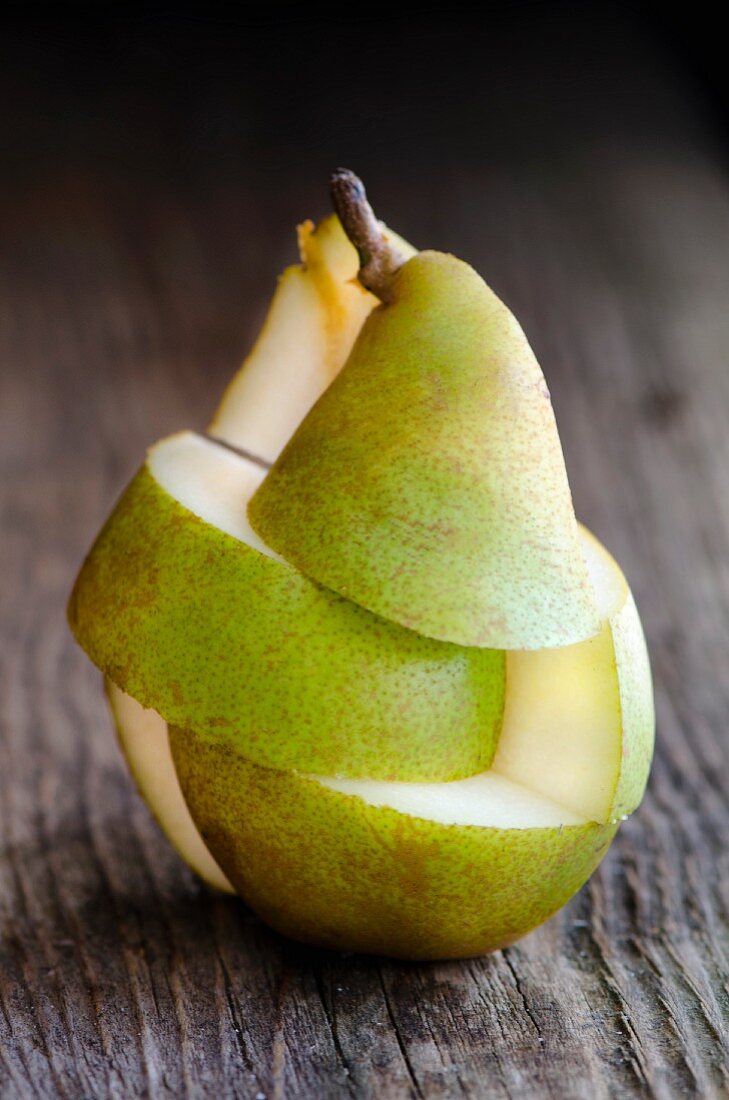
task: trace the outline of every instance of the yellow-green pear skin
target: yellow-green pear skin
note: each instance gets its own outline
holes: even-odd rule
[[[331,775],[444,780],[472,774],[490,766],[503,712],[505,662],[503,653],[467,649],[427,639],[375,616],[197,516],[163,489],[146,465],[133,479],[101,532],[81,570],[68,605],[71,629],[92,660],[118,687],[171,722],[197,731],[208,740],[232,744],[258,763]],[[246,460],[213,443],[191,437],[189,451],[213,452],[212,469],[220,468],[221,496],[225,471],[234,475]],[[189,432],[158,445],[158,449],[187,444]]]
[[[633,595],[629,594],[623,609],[611,622],[611,627],[618,677],[623,728],[629,732],[623,739],[621,750],[622,765],[607,819],[617,821],[632,813],[639,806],[646,788],[653,756],[655,735],[655,712],[649,658],[642,627]]]
[[[383,617],[431,637],[466,645],[508,649],[535,649],[570,644],[595,634],[600,624],[582,555],[557,427],[544,377],[516,319],[471,267],[454,257],[430,251],[413,256],[395,275],[389,302],[370,314],[343,369],[304,420],[249,503],[251,525],[269,546],[307,575]]]
[[[502,829],[442,824],[368,804],[361,798],[328,789],[313,778],[256,766],[228,748],[207,744],[196,735],[172,729],[170,734],[173,756],[187,804],[208,846],[243,899],[268,925],[292,938],[328,948],[414,959],[441,959],[473,956],[508,945],[548,919],[581,887],[605,855],[617,826],[591,823],[551,828]]]

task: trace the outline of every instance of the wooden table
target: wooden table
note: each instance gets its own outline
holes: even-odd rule
[[[608,10],[604,24],[538,25],[525,51],[517,28],[506,24],[474,46],[477,28],[426,23],[416,29],[413,56],[426,65],[459,47],[441,88],[425,80],[417,98],[394,61],[407,37],[381,38],[387,92],[347,85],[335,104],[323,100],[332,74],[296,68],[319,34],[299,24],[279,42],[270,26],[244,45],[239,26],[92,28],[88,37],[18,30],[0,81],[5,106],[0,201],[0,447],[2,538],[0,586],[0,1097],[166,1097],[367,1098],[723,1096],[729,1091],[729,656],[729,176],[682,75],[646,39]],[[202,427],[225,381],[253,338],[278,268],[294,258],[292,223],[324,209],[326,170],[341,159],[364,173],[382,216],[415,241],[451,249],[474,263],[523,320],[553,390],[578,512],[624,563],[644,618],[655,674],[660,741],[648,796],[589,885],[548,925],[504,952],[465,962],[412,965],[305,950],[270,933],[238,901],[211,895],[181,866],[133,789],[115,744],[96,673],[68,635],[63,606],[82,554],[151,440],[182,426]]]

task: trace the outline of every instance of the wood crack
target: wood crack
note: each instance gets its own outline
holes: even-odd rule
[[[237,1001],[233,989],[231,977],[225,960],[220,953],[219,962],[223,979],[226,1001],[233,1025],[233,1031],[237,1047],[247,1069],[260,1088],[260,1083],[257,1079],[254,1064],[248,1051],[244,1036],[244,1026],[239,1013]]]
[[[398,1023],[393,1011],[389,995],[381,968],[378,967],[378,974],[388,1018],[392,1028],[401,1055],[409,1077],[414,1096],[419,1100],[424,1100],[424,1094],[418,1081],[416,1072],[407,1049],[406,1041],[402,1034]]]
[[[502,956],[512,976],[516,990],[520,998],[525,1012],[535,1030],[540,1048],[544,1048],[545,1040],[541,1028],[537,1019],[532,1010],[527,997],[524,991],[516,968],[512,962],[509,948],[502,949]]]
[[[341,1064],[343,1072],[346,1078],[346,1091],[353,1095],[355,1094],[357,1082],[340,1041],[334,1009],[329,1007],[320,970],[317,966],[314,973],[315,984],[330,1034],[334,1048]]]

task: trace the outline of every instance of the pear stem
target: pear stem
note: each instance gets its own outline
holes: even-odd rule
[[[387,241],[382,227],[369,204],[362,181],[350,170],[339,168],[332,174],[330,186],[333,205],[347,236],[358,252],[360,263],[358,278],[363,286],[384,302],[390,301],[394,276],[404,262],[404,257]]]

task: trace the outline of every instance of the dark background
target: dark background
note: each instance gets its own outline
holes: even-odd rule
[[[729,147],[724,28],[711,6],[609,3],[501,4],[473,15],[445,6],[242,14],[206,6],[16,6],[0,22],[0,1094],[3,1100],[207,1096],[307,1100],[620,1099],[726,1096],[729,1082],[729,664],[726,658],[729,629]],[[183,427],[204,428],[223,387],[255,336],[279,270],[296,259],[294,225],[328,210],[327,173],[341,163],[363,174],[379,215],[417,245],[445,248],[472,262],[522,321],[550,384],[578,514],[616,554],[631,582],[646,630],[655,678],[659,741],[648,792],[591,881],[561,913],[522,942],[482,959],[420,966],[309,951],[275,937],[237,900],[213,896],[181,865],[136,794],[114,741],[96,672],[70,638],[63,610],[82,556],[151,441]]]
[[[325,16],[309,8],[236,15],[217,5],[20,5],[4,9],[0,47],[0,160],[3,188],[37,186],[61,168],[70,174],[93,171],[132,188],[153,188],[171,180],[186,187],[249,187],[272,234],[299,216],[301,209],[322,210],[326,203],[322,180],[333,165],[349,163],[379,186],[402,194],[401,179],[413,182],[413,203],[437,203],[448,173],[522,161],[547,167],[586,146],[600,144],[616,152],[634,143],[666,148],[677,125],[669,116],[693,112],[723,153],[728,130],[725,48],[715,8],[703,1],[677,9],[661,3],[608,3],[519,2],[487,6],[477,15],[443,5],[358,9]],[[405,198],[386,213],[407,231],[418,227]],[[296,194],[296,209],[267,212],[285,194]]]
[[[291,165],[288,157],[377,152],[395,161],[453,153],[481,162],[484,137],[495,143],[491,156],[507,153],[538,137],[540,119],[572,100],[568,123],[575,137],[585,135],[585,127],[602,129],[610,116],[614,133],[643,117],[636,71],[658,62],[666,74],[700,99],[722,128],[726,123],[727,91],[725,52],[715,7],[702,1],[680,8],[662,3],[514,1],[472,13],[445,5],[414,5],[320,14],[315,8],[234,13],[230,5],[203,4],[53,5],[5,5],[3,18],[4,148],[18,163],[35,161],[34,136],[44,136],[52,154],[70,158],[93,139],[100,157],[110,156],[119,139],[129,146],[126,159],[150,153],[147,143],[160,125],[175,137],[180,156],[213,155],[220,163],[244,161],[260,141],[279,167]],[[643,95],[647,94],[656,74],[644,73]]]
[[[538,301],[523,295],[520,280],[528,258],[531,198],[558,202],[577,228],[581,215],[623,186],[639,162],[668,178],[698,154],[723,167],[729,150],[729,121],[723,38],[711,5],[700,2],[678,12],[659,3],[520,3],[485,6],[477,15],[442,5],[357,8],[328,16],[307,7],[234,14],[224,5],[10,5],[0,25],[0,239],[12,261],[8,276],[38,295],[59,285],[57,266],[75,257],[74,277],[119,289],[125,273],[94,269],[93,247],[84,249],[97,233],[112,233],[119,256],[141,278],[191,354],[205,355],[208,384],[199,413],[253,340],[276,274],[295,257],[293,225],[328,210],[328,171],[342,163],[363,175],[379,215],[416,244],[450,250],[473,263],[517,311],[539,348]],[[65,373],[71,413],[63,422],[78,446],[92,445],[84,417],[90,397],[83,377],[70,363]],[[499,249],[519,236],[526,251],[513,269],[498,260]],[[154,423],[162,431],[190,418],[184,405]],[[6,449],[42,447],[41,441],[6,440]],[[619,233],[631,233],[627,203]]]

